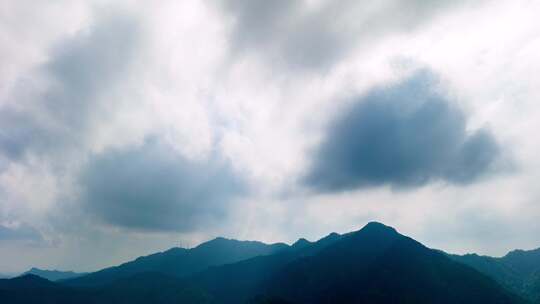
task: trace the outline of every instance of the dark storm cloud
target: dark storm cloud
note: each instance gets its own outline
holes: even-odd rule
[[[150,138],[141,146],[109,151],[95,157],[86,165],[79,180],[84,206],[89,212],[108,224],[138,230],[156,230],[191,231],[225,220],[225,213],[232,200],[247,189],[244,183],[235,173],[227,162],[217,157],[202,161],[188,160],[168,145],[155,138]]]
[[[359,44],[371,43],[375,40],[390,34],[400,33],[414,29],[440,12],[456,6],[464,1],[399,1],[395,0],[381,1],[357,1],[353,0],[335,1],[325,1],[319,6],[315,7],[301,0],[279,0],[275,1],[257,0],[252,1],[230,0],[220,0],[219,4],[228,17],[232,17],[231,43],[232,47],[231,54],[240,54],[244,51],[253,51],[266,55],[274,63],[285,63],[288,67],[306,69],[329,68],[332,64],[341,59],[352,49]]]
[[[17,227],[9,227],[0,225],[0,242],[7,241],[21,241],[29,243],[40,243],[44,241],[42,235],[35,229],[29,226],[25,225],[21,225]]]
[[[469,184],[489,171],[499,154],[499,148],[492,135],[484,128],[469,134],[466,129],[467,122],[464,113],[445,97],[434,91],[435,77],[427,71],[421,71],[400,83],[387,87],[375,88],[357,101],[334,121],[314,155],[312,166],[304,181],[307,185],[321,192],[332,192],[387,184],[398,188],[418,186],[434,180],[442,180],[456,184]]]
[[[138,38],[135,20],[128,16],[117,14],[96,18],[90,27],[59,43],[51,54],[51,59],[24,79],[20,79],[15,87],[9,103],[0,108],[0,153],[12,160],[21,159],[30,152],[41,155],[54,151],[58,152],[67,145],[76,145],[82,143],[88,130],[101,119],[105,119],[104,114],[115,104],[111,101],[101,100],[101,94],[111,89],[112,84],[120,80],[129,62]],[[47,79],[47,85],[43,84],[43,79]]]

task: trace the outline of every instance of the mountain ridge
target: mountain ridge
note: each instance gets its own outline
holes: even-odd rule
[[[482,304],[520,304],[529,303],[488,275],[439,250],[431,249],[391,227],[378,222],[371,222],[358,230],[343,234],[332,233],[314,242],[301,238],[290,246],[282,243],[269,244],[253,241],[240,241],[222,238],[216,238],[190,249],[173,248],[78,278],[52,282],[32,275],[10,280],[0,280],[0,297],[12,303],[47,303],[64,304],[76,302],[82,304],[113,303],[170,303],[175,302],[195,304],[316,304],[365,303],[388,304],[392,303],[439,304],[469,303]],[[29,292],[30,286],[39,286],[39,292]]]
[[[32,274],[46,279],[52,281],[56,281],[74,278],[82,276],[88,274],[86,273],[79,273],[71,271],[48,270],[42,269],[36,267],[32,267],[31,269],[21,274],[21,275]]]
[[[448,254],[451,258],[459,262],[467,265],[489,276],[506,288],[528,300],[534,303],[540,303],[540,248],[528,250],[517,249],[510,251],[505,255],[501,257],[493,257],[484,255],[472,254],[458,255]]]
[[[431,263],[424,263],[421,259],[417,259],[416,264],[426,269],[424,274],[427,278],[433,269],[444,278],[439,285],[433,285],[428,279],[422,283],[428,287],[414,295],[400,288],[396,295],[389,287],[381,294],[364,293],[365,298],[353,298],[361,303],[375,299],[372,303],[410,303],[397,301],[400,296],[408,297],[414,303],[461,303],[469,296],[474,298],[475,303],[524,303],[519,298],[504,290],[491,279],[471,268],[453,261],[437,251],[428,248],[410,238],[400,234],[394,229],[379,223],[370,223],[360,230],[348,233],[330,241],[324,238],[301,250],[287,250],[273,255],[253,258],[234,264],[214,267],[192,277],[190,281],[206,290],[224,303],[243,303],[257,297],[275,298],[293,303],[357,303],[351,300],[358,289],[356,285],[350,286],[351,282],[358,283],[360,278],[369,285],[370,280],[365,271],[379,273],[379,278],[372,290],[379,290],[384,286],[386,280],[391,281],[393,277],[386,273],[380,273],[376,266],[385,266],[379,261],[391,257],[395,258],[394,269],[405,269],[413,278],[416,270],[405,267],[410,261],[399,259],[389,253],[395,253],[398,257],[410,247],[413,252],[421,252]],[[460,283],[459,274],[464,274],[469,285]],[[468,287],[470,285],[485,291],[481,294]],[[442,286],[457,286],[453,291]],[[329,267],[327,261],[335,262],[334,267]],[[452,299],[452,293],[462,295],[462,299],[455,295]],[[402,285],[412,284],[403,279]],[[363,262],[358,264],[359,253]],[[396,246],[403,243],[408,244],[404,247]],[[321,295],[321,290],[329,292]],[[438,291],[429,293],[429,289]],[[345,273],[350,274],[340,278]],[[412,252],[409,257],[414,258]]]
[[[158,272],[178,277],[182,277],[205,269],[210,266],[235,262],[255,256],[269,254],[283,249],[288,246],[282,243],[267,244],[256,241],[240,241],[218,237],[190,249],[176,247],[162,252],[140,257],[122,264],[97,271],[78,278],[64,280],[63,283],[72,286],[92,286],[101,285],[142,272]]]

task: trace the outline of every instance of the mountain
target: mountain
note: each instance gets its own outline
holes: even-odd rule
[[[33,274],[51,281],[56,281],[74,278],[86,275],[86,273],[78,273],[70,271],[47,270],[43,270],[38,268],[31,268],[31,269],[24,273],[23,274],[23,275],[28,274]]]
[[[515,250],[500,258],[485,256],[481,256],[476,254],[458,255],[449,255],[455,260],[470,266],[479,271],[493,278],[503,286],[521,296],[535,303],[540,303],[540,248],[538,249],[526,251],[522,250]]]
[[[44,289],[55,288],[58,286],[52,282],[36,275],[30,274],[27,274],[11,279],[0,279],[0,290],[5,290],[9,289],[14,290],[18,289],[23,290],[29,290]]]
[[[275,297],[271,295],[265,295],[261,289],[265,279],[292,261],[317,254],[326,248],[334,244],[347,235],[341,235],[333,233],[315,242],[308,244],[301,239],[293,245],[272,255],[260,256],[238,262],[238,263],[212,267],[204,271],[185,278],[185,282],[199,287],[205,290],[215,298],[219,299],[219,303],[244,303],[248,301],[253,301],[255,298],[275,301],[275,299],[284,300],[279,297]]]
[[[361,230],[341,236],[323,239],[297,251],[290,250],[269,256],[253,258],[242,262],[212,268],[189,278],[189,282],[204,289],[221,303],[242,303],[260,296],[298,304],[307,303],[499,303],[524,303],[521,299],[506,291],[490,278],[467,266],[452,260],[442,253],[428,248],[417,242],[396,232],[394,229],[378,223],[370,223]]]
[[[27,274],[11,279],[0,279],[0,298],[2,303],[19,304],[60,304],[77,303],[82,304],[87,303],[88,296],[88,292],[73,290],[60,285],[38,276],[31,274]]]
[[[451,258],[445,253],[428,248],[408,237],[401,235],[394,229],[379,223],[370,223],[360,230],[342,235],[333,233],[315,242],[301,239],[289,247],[283,244],[271,245],[255,242],[243,242],[218,238],[192,249],[175,249],[141,258],[108,270],[73,279],[57,282],[52,282],[33,275],[7,280],[0,280],[0,299],[7,303],[63,303],[94,304],[102,303],[133,304],[143,303],[236,304],[281,304],[372,303],[376,304],[397,303],[430,303],[521,304],[526,302],[501,286],[488,276]]]
[[[2,303],[19,304],[70,304],[74,303],[83,304],[121,303],[132,304],[144,304],[148,303],[159,304],[181,303],[200,304],[210,304],[214,303],[212,298],[202,290],[186,286],[177,278],[155,273],[143,273],[127,278],[119,279],[113,283],[95,288],[88,288],[84,289],[68,287],[31,274],[12,279],[0,280],[0,299]]]
[[[115,267],[108,268],[73,279],[64,281],[63,283],[70,286],[97,286],[107,284],[122,278],[126,278],[138,273],[149,272],[153,272],[160,273],[176,277],[183,277],[187,275],[201,271],[211,266],[233,263],[257,256],[275,253],[288,247],[287,245],[282,243],[272,244],[266,244],[261,242],[249,241],[241,241],[222,238],[221,237],[201,244],[193,249],[175,248],[162,252],[138,258],[134,260]]]

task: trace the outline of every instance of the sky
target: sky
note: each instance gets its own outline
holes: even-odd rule
[[[369,221],[381,221],[431,247],[454,253],[474,252],[498,257],[515,248],[530,249],[540,247],[540,135],[540,22],[537,16],[540,2],[532,0],[420,1],[241,0],[131,1],[52,1],[4,0],[0,5],[0,273],[15,273],[34,267],[88,272],[176,246],[191,247],[217,236],[268,242],[293,242],[302,236],[313,241],[332,232],[343,233],[359,229]]]

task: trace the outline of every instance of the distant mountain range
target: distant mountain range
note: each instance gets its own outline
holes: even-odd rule
[[[47,280],[33,274],[27,274],[17,278],[0,280],[0,298],[9,303],[127,303],[256,304],[353,303],[468,303],[483,304],[538,303],[538,273],[540,258],[536,252],[515,251],[502,258],[481,257],[474,255],[457,256],[431,249],[385,225],[373,222],[357,231],[341,235],[333,233],[315,242],[301,239],[292,245],[240,241],[218,238],[191,249],[174,248],[167,251],[143,257],[121,265],[73,278]]]
[[[503,286],[509,290],[529,300],[533,303],[540,303],[540,249],[527,251],[521,250],[516,250],[512,251],[503,257],[497,258],[486,256],[481,256],[474,254],[470,254],[461,256],[457,255],[450,255],[453,259],[464,264],[468,265],[494,279]]]
[[[71,286],[94,286],[108,284],[118,279],[125,278],[138,273],[145,272],[153,272],[160,273],[176,277],[183,277],[203,270],[209,267],[214,266],[237,262],[257,256],[275,253],[288,247],[285,243],[281,243],[268,245],[261,242],[231,240],[220,237],[202,244],[192,249],[175,248],[162,252],[138,258],[134,260],[115,267],[108,268],[71,280],[64,283]]]
[[[31,268],[30,270],[22,274],[23,275],[30,274],[38,276],[42,278],[44,278],[51,281],[56,281],[69,279],[76,278],[82,276],[87,275],[87,273],[78,273],[71,271],[46,270],[44,270],[37,268]]]

